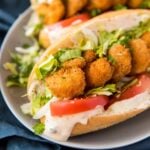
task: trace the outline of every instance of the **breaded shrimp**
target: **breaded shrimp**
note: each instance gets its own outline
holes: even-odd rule
[[[102,86],[108,81],[111,79],[113,73],[113,69],[110,64],[107,60],[106,58],[100,58],[90,64],[89,65],[85,70],[86,78],[88,86],[89,87],[95,87]]]
[[[83,6],[87,6],[86,5],[88,1],[89,0],[68,0],[66,1],[67,11],[67,15],[66,13],[67,17],[68,17],[72,16],[82,9],[85,7]]]
[[[141,4],[143,0],[128,0],[128,2],[127,2],[129,7],[132,8],[138,8]]]
[[[45,24],[52,24],[58,21],[64,16],[65,10],[64,4],[63,4],[61,0],[53,0],[50,4],[46,3],[44,3],[37,5],[37,7],[35,9],[36,13],[41,17],[42,17]]]
[[[62,66],[66,68],[72,67],[76,67],[83,68],[85,67],[86,63],[84,58],[80,57],[81,58],[77,58],[64,62]]]
[[[150,31],[146,32],[141,36],[141,39],[145,41],[148,48],[150,48]]]
[[[131,73],[134,74],[138,74],[144,72],[145,72],[149,65],[150,61],[150,54],[149,50],[146,45],[146,44],[143,40],[139,39],[133,39],[135,40],[131,40],[129,44],[130,44],[132,55],[132,69]]]
[[[73,68],[66,68],[68,69],[63,68],[56,72],[52,75],[47,76],[46,78],[46,82],[47,86],[50,90],[54,96],[62,98],[72,98],[80,95],[83,94],[84,90],[86,85],[84,72],[79,68],[75,67]]]
[[[104,10],[108,10],[112,5],[112,0],[89,0],[89,3],[87,7],[89,10],[97,8],[98,9]]]
[[[83,53],[83,57],[84,57],[86,62],[89,63],[95,60],[96,58],[96,53],[92,50],[88,50]]]
[[[113,77],[111,78],[115,81],[118,81],[119,80],[125,76],[130,73],[132,65],[131,58],[132,60],[131,55],[128,49],[123,46],[119,44],[116,45],[114,45],[109,51],[109,56],[113,58],[111,59],[114,59],[114,64],[113,62],[114,70]]]

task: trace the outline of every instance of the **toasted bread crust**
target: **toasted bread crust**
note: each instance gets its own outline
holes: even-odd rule
[[[86,125],[80,124],[79,123],[75,125],[75,126],[72,131],[71,136],[75,136],[87,133],[92,132],[106,128],[114,125],[124,121],[133,117],[141,113],[147,109],[137,109],[139,110],[135,110],[125,113],[116,115],[112,115],[108,114],[108,115],[95,116],[89,119],[87,124]]]

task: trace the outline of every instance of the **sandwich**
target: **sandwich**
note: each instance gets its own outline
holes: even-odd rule
[[[83,23],[79,26],[75,27],[65,36],[47,49],[35,65],[31,73],[28,81],[27,94],[30,102],[21,106],[25,113],[29,113],[34,117],[32,118],[40,121],[33,127],[36,133],[41,134],[51,139],[62,141],[66,141],[70,137],[92,132],[106,128],[124,121],[133,117],[149,109],[150,105],[150,23],[150,10],[142,10],[122,10],[114,12],[109,12],[98,16]]]
[[[33,25],[32,29],[29,29],[29,33],[30,35],[30,31],[37,32],[37,28],[39,28],[39,23],[40,22],[42,26],[39,33],[39,41],[41,45],[45,48],[47,48],[54,43],[54,42],[59,40],[59,38],[71,31],[73,26],[80,24],[104,12],[111,10],[116,10],[132,8],[150,8],[149,3],[147,0],[116,0],[112,1],[108,0],[100,0],[102,1],[94,0],[68,0],[64,1],[60,0],[31,0],[31,6],[33,10],[34,17],[32,17],[31,21]],[[38,18],[39,22],[37,23],[35,23],[34,18]]]

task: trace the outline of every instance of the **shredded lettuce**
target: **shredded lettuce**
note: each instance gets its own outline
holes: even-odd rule
[[[33,45],[25,47],[20,47],[16,48],[16,51],[18,52],[11,53],[11,60],[10,62],[6,62],[3,66],[4,68],[10,72],[10,74],[7,78],[6,84],[8,87],[15,86],[26,87],[28,78],[31,71],[35,63],[37,58],[38,58],[40,54],[39,49],[39,47],[36,41]]]
[[[9,70],[7,71],[11,71],[9,72],[15,75],[17,75],[16,65],[17,64],[8,62],[3,65],[4,67],[4,69]]]
[[[148,20],[144,22],[139,22],[141,23],[137,26],[132,28],[132,29],[125,31],[121,30],[111,31],[113,32],[109,32],[102,30],[104,31],[100,31],[99,41],[99,45],[101,46],[98,46],[96,51],[99,57],[102,57],[107,55],[108,50],[112,45],[116,43],[124,45],[128,45],[129,40],[133,39],[134,38],[139,38],[144,32],[149,31],[150,31],[150,20]]]
[[[33,127],[34,133],[40,135],[38,134],[42,134],[44,132],[45,128],[45,124],[43,123],[36,123]]]
[[[37,40],[33,38],[30,39],[33,41],[33,45],[29,46],[30,45],[26,44],[21,47],[17,47],[15,48],[16,52],[20,53],[21,54],[29,54],[37,52],[40,48],[39,44]]]
[[[54,56],[52,55],[49,56],[48,59],[38,66],[37,66],[35,70],[37,78],[39,79],[43,79],[48,73],[52,73],[54,72],[60,67],[61,63],[62,63],[68,60],[75,58],[81,57],[82,55],[82,51],[78,49],[62,49],[58,51]]]
[[[81,57],[82,54],[82,51],[78,49],[67,50],[67,51],[60,51],[62,53],[59,55],[58,59],[62,63],[68,60],[75,58]],[[59,52],[58,53],[59,53]],[[57,54],[56,54],[57,55]],[[56,57],[57,57],[57,56]]]
[[[118,39],[118,43],[125,45],[127,45],[129,41],[130,40],[134,38],[138,38],[144,33],[147,31],[150,31],[150,19],[144,22],[139,22],[141,23],[137,26],[132,28],[132,29],[125,31],[124,30],[124,34]]]
[[[99,9],[95,8],[97,9],[92,9],[90,12],[90,16],[93,17],[94,17],[102,13],[102,11],[103,10]]]
[[[150,0],[143,0],[140,6],[142,8],[146,9],[150,9]]]
[[[52,96],[53,97],[50,91],[48,90],[50,89],[45,88],[44,94],[43,92],[36,94],[38,95],[33,96],[33,98],[31,104],[31,111],[32,113],[30,114],[35,115],[38,111],[42,106],[44,106],[50,99],[51,101]]]
[[[86,40],[85,44],[83,46],[79,47],[84,50],[93,49],[94,49],[95,46],[93,42],[89,40]]]
[[[40,31],[43,27],[42,20],[37,14],[33,13],[26,27],[25,28],[25,35],[28,37],[34,37],[38,35]]]
[[[86,94],[87,95],[104,95],[109,96],[116,92],[117,92],[116,85],[114,84],[108,84],[103,87],[100,87],[89,90]]]
[[[98,48],[97,49],[97,53],[99,56],[100,57],[106,56],[107,54],[108,49],[114,44],[118,42],[118,38],[123,34],[123,31],[122,30],[118,30],[111,32],[106,31],[102,30],[104,31],[100,31],[99,38],[99,44],[100,44]]]
[[[52,72],[56,71],[59,66],[59,62],[58,61],[55,57],[51,55],[48,59],[41,64],[40,63],[39,67],[36,68],[36,74],[38,78],[38,79],[42,79],[43,78],[50,72],[52,73]]]
[[[138,83],[138,79],[136,78],[134,79],[128,83],[123,86],[122,92],[129,88],[130,87]]]
[[[120,4],[118,4],[114,6],[113,9],[116,10],[121,10],[128,9],[127,6]]]

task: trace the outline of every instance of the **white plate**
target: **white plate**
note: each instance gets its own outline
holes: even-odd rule
[[[47,139],[50,141],[63,145],[76,148],[89,149],[104,149],[120,147],[128,145],[142,140],[148,137],[150,137],[150,110],[149,110],[136,117],[132,119],[115,126],[109,128],[101,131],[69,139],[67,142],[58,142],[51,139]],[[32,127],[34,123],[34,121],[31,117],[23,115],[20,109],[20,105],[26,102],[28,100],[25,98],[21,98],[22,95],[25,94],[25,90],[18,88],[7,88],[5,85],[6,78],[8,74],[8,72],[4,70],[2,65],[6,62],[10,60],[10,54],[9,52],[14,50],[16,46],[17,46],[21,45],[29,40],[24,37],[24,26],[28,20],[31,13],[31,10],[29,9],[19,17],[12,27],[9,31],[6,37],[1,49],[0,68],[0,84],[2,93],[5,100],[9,108],[19,121],[30,130],[32,131]]]

